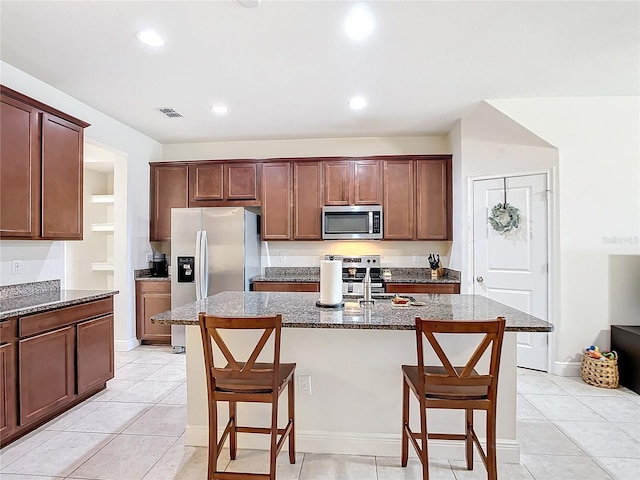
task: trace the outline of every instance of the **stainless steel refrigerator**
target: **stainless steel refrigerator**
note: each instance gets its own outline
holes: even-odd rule
[[[222,291],[249,291],[251,279],[261,273],[260,238],[258,215],[241,207],[208,207],[206,208],[173,208],[171,215],[171,309],[176,308]],[[173,325],[171,329],[171,342],[174,352],[185,351],[185,327]]]

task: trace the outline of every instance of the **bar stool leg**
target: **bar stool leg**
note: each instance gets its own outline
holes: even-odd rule
[[[488,478],[488,480],[498,480],[497,465],[496,442],[496,417],[495,402],[494,404],[494,408],[487,411],[487,443],[486,447]]]
[[[465,438],[466,453],[467,469],[472,471],[473,467],[473,440],[472,436],[474,417],[473,418],[474,412],[472,409],[466,409],[466,429],[465,433],[466,439]]]
[[[294,418],[295,406],[295,388],[293,376],[289,383],[288,388],[288,413],[289,421],[292,425],[291,430],[289,436],[289,458],[290,464],[295,464],[295,422]]]
[[[421,456],[423,475],[423,480],[429,480],[429,472],[428,449],[427,413],[426,409],[426,405],[424,397],[420,399],[420,413],[421,429],[420,433],[421,441]]]
[[[237,402],[229,401],[229,416],[232,422],[231,425],[232,427],[229,434],[230,440],[230,459],[235,461],[237,450]]]
[[[405,427],[409,421],[409,387],[403,375],[402,411],[402,418],[401,441],[401,463],[402,467],[406,467],[408,460],[408,436]]]
[[[270,437],[270,457],[269,480],[276,480],[276,470],[277,448],[277,438],[278,434],[277,429],[277,415],[278,399],[279,398],[275,397],[272,404],[271,432]]]
[[[208,480],[214,480],[214,475],[217,470],[218,451],[217,444],[217,403],[214,398],[213,407],[209,406],[209,444],[208,475]]]

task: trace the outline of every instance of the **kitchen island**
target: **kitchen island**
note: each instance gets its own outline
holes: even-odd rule
[[[501,462],[519,462],[519,448],[516,437],[516,332],[529,331],[548,332],[554,330],[551,324],[484,297],[473,295],[413,295],[423,306],[394,307],[389,300],[377,300],[372,308],[361,308],[357,300],[346,300],[344,310],[317,308],[318,293],[250,292],[224,292],[152,317],[155,323],[187,325],[187,376],[188,414],[185,441],[187,445],[207,446],[207,398],[202,347],[197,318],[199,312],[223,316],[247,316],[283,314],[281,362],[297,362],[296,376],[307,375],[311,377],[310,394],[296,392],[296,439],[299,450],[305,452],[396,456],[400,455],[402,364],[416,364],[414,317],[446,319],[489,319],[504,315],[507,323],[502,355],[498,397],[498,457]],[[267,426],[269,415],[265,405],[242,405],[239,409],[239,423]],[[464,459],[462,442],[429,441],[430,455],[440,458]],[[462,412],[444,411],[429,417],[431,431],[445,430],[458,423],[461,434],[464,423]],[[442,340],[466,359],[477,344],[477,338],[459,337]],[[266,438],[254,435],[239,438],[241,448],[267,448]],[[249,343],[233,333],[226,339],[232,348],[241,348]],[[412,422],[417,422],[417,408],[412,408]],[[478,427],[483,423],[482,414],[477,414]],[[483,435],[483,428],[478,428],[479,436]]]

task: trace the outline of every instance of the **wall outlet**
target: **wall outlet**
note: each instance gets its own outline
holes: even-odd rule
[[[419,255],[419,254],[414,253],[412,258],[412,262],[415,263],[419,263],[420,258]]]
[[[286,262],[287,257],[286,252],[280,252],[279,256],[280,262]]]
[[[14,274],[22,274],[23,272],[23,261],[21,260],[12,260],[11,265],[11,273]]]
[[[298,393],[302,395],[306,395],[311,396],[312,393],[311,388],[311,375],[299,375],[297,377]]]

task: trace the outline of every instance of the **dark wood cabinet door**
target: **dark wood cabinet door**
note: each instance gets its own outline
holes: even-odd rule
[[[16,384],[16,372],[17,366],[14,343],[0,344],[0,438],[8,436],[16,430],[17,424],[17,407]]]
[[[0,100],[0,116],[2,124],[0,130],[0,238],[29,238],[38,237],[40,232],[40,137],[38,125],[38,110],[12,98],[1,95]]]
[[[150,165],[151,179],[150,220],[150,241],[170,241],[171,233],[171,208],[185,208],[189,205],[188,192],[188,167],[185,165],[171,166],[161,165]]]
[[[79,126],[48,113],[43,113],[42,120],[42,202],[41,237],[49,239],[81,240],[83,236],[82,222],[83,210],[83,129]]]
[[[223,165],[220,163],[204,163],[200,165],[191,165],[188,167],[189,189],[189,206],[194,207],[211,205],[211,201],[220,201],[224,199],[223,188]]]
[[[114,348],[113,315],[109,315],[77,324],[77,393],[80,395],[104,386],[106,382],[114,377]]]
[[[19,383],[20,425],[25,425],[46,415],[65,405],[75,397],[75,337],[76,329],[75,325],[56,330],[19,341],[18,351],[19,375]]]
[[[415,232],[414,184],[415,180],[414,171],[414,160],[384,160],[384,192],[383,209],[384,227],[383,234],[385,239],[392,240],[410,240],[415,238]]]
[[[225,189],[224,193],[227,200],[258,200],[258,163],[234,163],[225,165]]]
[[[368,160],[357,160],[353,161],[353,198],[350,204],[357,205],[381,205],[382,201],[382,189],[381,162],[377,160]]]
[[[350,161],[324,161],[324,205],[348,205],[352,204],[351,199],[352,193],[352,165]]]
[[[141,340],[143,344],[171,344],[171,326],[152,323],[150,319],[153,316],[171,309],[171,284],[167,281],[150,281],[138,280],[136,283],[136,306],[137,316],[136,321],[137,338]]]
[[[294,224],[294,233],[293,238],[297,240],[321,240],[322,188],[322,164],[319,162],[297,162],[293,164],[294,172],[293,188]]]
[[[416,236],[417,240],[452,240],[452,199],[451,176],[451,158],[446,159],[418,160],[417,165],[416,197],[417,201],[416,222],[417,227]]]
[[[265,240],[287,240],[291,238],[291,183],[290,162],[264,163],[262,170],[262,238]]]

